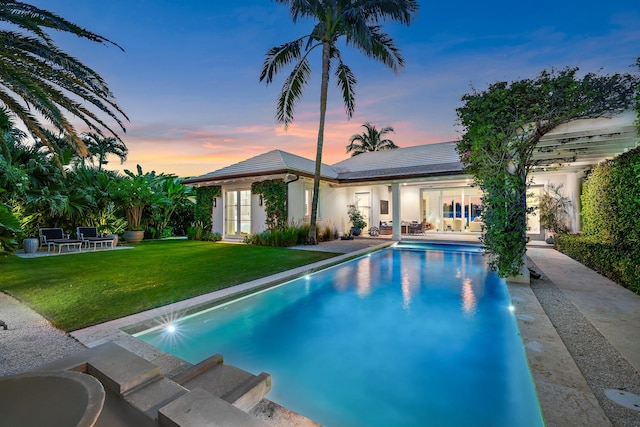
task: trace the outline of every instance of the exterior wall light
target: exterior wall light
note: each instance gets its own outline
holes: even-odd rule
[[[259,206],[262,206],[263,204],[263,197],[261,194],[259,197]]]
[[[213,199],[213,207],[216,208],[217,206],[217,199],[215,196]]]

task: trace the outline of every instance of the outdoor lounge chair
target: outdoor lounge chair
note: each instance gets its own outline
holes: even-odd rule
[[[92,244],[95,251],[98,245],[104,247],[105,245],[113,247],[114,239],[110,237],[101,236],[98,232],[96,227],[77,227],[77,236],[82,242],[85,247],[90,248]]]
[[[47,246],[47,250],[50,251],[51,247],[58,248],[58,252],[61,253],[63,246],[66,246],[69,251],[72,246],[76,246],[81,251],[82,241],[77,239],[70,239],[69,234],[65,234],[63,228],[40,228],[39,231],[40,247]]]

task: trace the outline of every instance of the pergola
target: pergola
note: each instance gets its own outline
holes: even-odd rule
[[[535,162],[534,170],[552,171],[560,168],[587,169],[604,160],[612,158],[633,148],[639,146],[638,130],[635,125],[636,115],[631,111],[627,111],[619,115],[594,119],[578,120],[558,127],[541,138],[536,148],[533,158]]]

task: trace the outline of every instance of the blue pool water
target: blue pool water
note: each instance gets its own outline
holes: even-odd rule
[[[400,245],[331,268],[213,309],[174,321],[175,331],[158,327],[135,336],[193,364],[215,353],[223,354],[226,362],[256,374],[262,371],[272,374],[272,390],[266,397],[327,426],[543,426],[542,417],[505,283],[489,270],[483,257],[476,248],[457,245],[436,246]]]

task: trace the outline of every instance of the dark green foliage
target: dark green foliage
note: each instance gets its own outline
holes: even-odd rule
[[[583,185],[582,202],[583,235],[563,235],[556,239],[556,247],[564,253],[637,293],[640,293],[640,214],[640,148],[636,148],[611,160],[606,161],[594,168]]]
[[[607,113],[618,112],[632,107],[638,78],[628,74],[600,75],[590,73],[578,79],[577,69],[543,71],[536,78],[512,82],[496,82],[483,92],[475,91],[462,97],[464,106],[457,109],[460,124],[466,129],[457,149],[468,172],[472,174],[483,191],[483,220],[486,226],[484,241],[487,252],[492,255],[491,264],[504,277],[516,275],[522,265],[526,244],[526,216],[529,211],[525,205],[529,171],[537,164],[533,161],[533,153],[540,138],[559,125],[578,119],[600,117]]]
[[[14,253],[18,245],[16,238],[21,232],[20,221],[13,215],[9,206],[0,203],[0,256],[7,255]]]
[[[101,44],[119,46],[108,39],[85,29],[53,13],[22,2],[14,1],[1,1],[0,6],[0,41],[0,97],[4,106],[21,121],[35,139],[39,139],[56,157],[61,155],[56,136],[46,128],[53,126],[57,134],[66,134],[69,143],[79,155],[86,156],[89,152],[69,119],[69,113],[98,134],[102,134],[103,130],[110,133],[120,142],[120,138],[104,121],[101,114],[111,117],[124,132],[121,117],[127,118],[116,103],[108,86],[99,74],[59,48],[49,35],[55,31],[69,34]]]
[[[640,295],[640,251],[637,250],[632,252],[623,250],[618,246],[601,242],[597,237],[589,236],[563,234],[555,237],[555,244],[557,249],[574,259],[636,293]]]
[[[399,148],[393,141],[383,137],[388,133],[395,133],[394,128],[390,126],[385,127],[378,131],[375,126],[369,123],[365,123],[363,126],[367,130],[361,134],[355,134],[351,136],[350,143],[346,148],[347,153],[351,153],[352,157],[366,152],[370,152],[387,150]]]
[[[212,230],[213,197],[221,197],[221,186],[212,186],[208,187],[196,187],[196,204],[194,214],[194,221],[202,223],[202,227],[207,230]]]
[[[268,229],[286,229],[288,216],[287,209],[288,188],[286,183],[281,179],[274,179],[251,183],[251,192],[254,194],[259,194],[263,196],[263,200],[266,217],[266,224]]]
[[[582,209],[583,231],[585,235],[596,238],[604,244],[610,245],[631,253],[637,253],[640,259],[640,202],[640,179],[638,179],[638,170],[640,163],[640,148],[636,148],[611,160],[603,162],[594,169],[585,181],[582,196]]]
[[[295,225],[291,225],[284,228],[277,228],[269,229],[261,233],[245,236],[244,243],[263,246],[287,247],[305,244],[308,237],[310,224]],[[338,231],[329,226],[317,227],[316,240],[319,242],[335,240]]]
[[[214,242],[222,240],[222,237],[220,233],[215,233],[211,231],[211,228],[205,228],[204,223],[197,221],[187,228],[186,233],[188,240],[209,241],[213,241]]]

